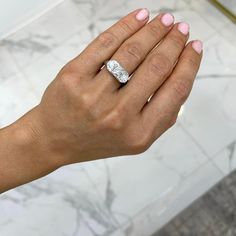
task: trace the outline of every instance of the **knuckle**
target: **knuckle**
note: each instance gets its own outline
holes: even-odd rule
[[[83,93],[80,93],[79,100],[78,102],[81,108],[83,108],[85,110],[89,111],[89,113],[92,113],[93,111],[93,109],[92,109],[95,103],[95,100],[90,93],[85,92],[81,92]]]
[[[82,56],[78,56],[77,58],[71,59],[68,63],[63,66],[60,72],[63,74],[64,74],[68,73],[72,75],[72,74],[78,77],[80,77],[77,75],[82,75],[83,73],[82,74],[83,65]],[[79,74],[78,72],[79,70]]]
[[[171,34],[173,35],[170,35],[168,36],[170,41],[172,42],[170,43],[179,49],[182,49],[184,47],[185,43],[185,39],[182,37],[178,36]]]
[[[68,89],[70,90],[75,88],[77,85],[80,79],[80,77],[78,76],[76,76],[72,73],[68,73],[68,72],[66,73],[62,73],[60,74],[60,78],[61,86],[62,84],[63,88]]]
[[[126,56],[131,57],[132,61],[134,59],[138,61],[140,61],[142,59],[142,55],[143,55],[141,51],[141,47],[140,43],[136,42],[129,42],[131,43],[126,43],[123,48],[122,51],[123,49],[124,54],[129,54]]]
[[[78,103],[78,107],[80,110],[85,116],[88,123],[92,125],[92,124],[94,125],[98,123],[100,119],[101,115],[100,111],[101,110],[97,109],[97,101],[96,97],[93,97],[93,95],[89,93],[83,92],[85,93],[80,94],[80,98]]]
[[[128,22],[130,21],[124,20],[120,20],[122,21],[118,22],[118,24],[122,32],[128,34],[132,33],[134,30],[130,23]]]
[[[176,124],[178,116],[178,113],[172,116],[171,117],[169,121],[169,123],[168,127],[170,128]]]
[[[120,131],[123,129],[124,125],[124,117],[120,114],[122,114],[119,109],[114,109],[106,115],[105,116],[100,123],[100,127],[107,130]]]
[[[100,45],[105,48],[109,48],[109,47],[114,45],[115,44],[117,40],[115,35],[112,33],[108,31],[104,31],[106,32],[101,33],[98,37],[97,39]]]
[[[176,98],[181,102],[182,105],[186,100],[187,99],[190,92],[191,86],[190,82],[187,80],[177,80],[179,81],[175,80],[177,81],[173,82],[173,86],[172,84],[175,94]]]
[[[170,74],[171,70],[173,66],[169,58],[163,54],[159,53],[151,56],[149,63],[150,72],[161,77],[164,77]]]
[[[159,34],[160,36],[160,28],[157,24],[153,24],[151,23],[147,25],[147,28],[151,35],[152,35],[156,38]]]
[[[196,70],[199,68],[199,60],[196,59],[196,58],[189,56],[184,56],[186,57],[182,57],[182,61],[188,65],[188,67],[193,68]]]
[[[142,137],[134,138],[130,143],[129,148],[130,154],[139,154],[145,152],[151,145],[151,137],[150,139],[149,135],[143,135]]]

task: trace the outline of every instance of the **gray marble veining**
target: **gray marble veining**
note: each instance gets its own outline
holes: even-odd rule
[[[149,7],[152,17],[161,11],[169,11],[174,13],[177,21],[186,21],[190,23],[192,38],[199,38],[205,41],[204,56],[203,63],[189,101],[184,105],[177,125],[165,134],[144,154],[134,157],[122,157],[79,164],[65,167],[42,179],[0,195],[0,236],[9,236],[22,235],[27,236],[38,235],[76,236],[80,235],[93,236],[149,236],[224,176],[236,167],[235,141],[236,137],[236,108],[234,104],[236,84],[236,62],[235,58],[236,47],[232,40],[236,37],[236,31],[230,21],[204,0],[168,0],[164,1],[148,0],[112,1],[104,0],[66,0],[37,20],[0,42],[0,127],[9,124],[21,116],[40,101],[42,93],[63,65],[82,51],[92,39],[128,12],[140,7]]]

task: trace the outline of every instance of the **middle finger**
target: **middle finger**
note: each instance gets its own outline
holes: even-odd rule
[[[168,13],[164,14],[160,14],[140,30],[123,43],[119,49],[115,53],[110,60],[117,60],[126,70],[130,75],[135,70],[144,59],[150,51],[154,48],[171,29],[174,22],[174,18],[171,14]],[[113,91],[120,87],[120,83],[107,71],[106,67],[104,67],[99,73],[93,82],[94,83],[99,83],[99,86],[101,86],[101,82],[106,88],[106,89],[112,92]]]
[[[123,99],[129,103],[131,108],[132,106],[136,111],[141,111],[143,106],[144,106],[152,94],[161,86],[171,73],[178,59],[186,44],[189,34],[189,25],[186,23],[180,22],[182,23],[175,24],[173,28],[159,45],[148,55],[144,61],[137,70],[136,70],[128,84],[120,89],[118,95]]]

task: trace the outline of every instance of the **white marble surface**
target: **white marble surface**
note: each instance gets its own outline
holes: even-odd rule
[[[219,0],[220,3],[228,9],[235,14],[236,14],[236,5],[235,0]]]
[[[191,24],[191,38],[199,38],[204,40],[205,46],[203,63],[192,93],[176,126],[163,135],[146,153],[137,156],[120,157],[68,166],[61,169],[44,178],[0,195],[0,236],[53,236],[93,236],[97,235],[110,236],[149,236],[189,204],[236,167],[235,143],[236,139],[236,66],[236,47],[234,43],[236,36],[236,27],[205,0],[167,0],[163,1],[149,0],[131,0],[127,1],[103,0],[66,0],[57,7],[36,21],[0,42],[0,127],[11,123],[40,101],[42,93],[61,67],[69,60],[75,56],[99,33],[129,11],[139,7],[149,7],[152,17],[161,10],[173,12],[178,20],[186,20]]]

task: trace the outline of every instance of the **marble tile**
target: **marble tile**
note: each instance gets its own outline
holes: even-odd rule
[[[178,191],[176,188],[180,182],[181,182],[208,160],[187,134],[183,131],[181,127],[177,127],[169,131],[146,152],[140,155],[129,157],[121,157],[99,161],[95,161],[84,167],[98,190],[102,198],[108,204],[111,211],[120,223],[132,222],[132,218],[153,201],[157,199],[160,205],[168,205],[168,199]]]
[[[152,0],[148,0],[144,2],[143,0],[131,0],[129,1],[107,1],[107,3],[105,7],[99,11],[99,13],[96,18],[93,18],[93,23],[92,25],[95,29],[96,34],[100,33],[101,32],[121,18],[130,12],[136,9],[145,7],[149,9],[150,13],[150,18],[151,18],[155,17],[158,13],[163,12],[171,12],[176,13],[180,11],[186,10],[187,6],[187,4],[182,0],[171,0],[161,1],[163,2]]]
[[[184,0],[188,5],[189,9],[190,9],[200,15],[200,17],[204,20],[214,29],[218,30],[222,30],[225,26],[227,24],[231,21],[208,1],[206,0],[197,0],[199,1],[193,0]],[[205,32],[205,27],[204,30]]]
[[[225,148],[215,155],[212,159],[213,161],[224,174],[227,175],[236,169],[236,140],[234,140],[234,141],[228,144]]]
[[[178,122],[175,126],[170,129],[158,139],[154,145],[149,149],[147,153],[148,157],[152,157],[160,162],[165,166],[177,173],[181,178],[185,178],[205,162],[207,161],[207,157],[203,153],[188,134],[184,131]]]
[[[171,0],[163,2],[159,2],[150,0],[150,1],[145,2],[145,7],[149,8],[151,13],[151,18],[160,12],[171,12],[175,14],[176,21],[185,21],[189,23],[191,27],[191,39],[195,39],[198,38],[203,40],[207,39],[215,33],[215,29],[208,23],[207,19],[202,18],[202,17],[195,8],[191,7],[191,5],[186,3],[183,1],[179,1]],[[122,5],[118,7],[113,11],[108,13],[97,21],[95,26],[102,30],[98,31],[100,32],[105,29],[117,20],[127,13],[132,10],[143,6],[143,1],[142,0],[138,1],[129,1]],[[200,12],[202,10],[198,9]],[[211,5],[211,7],[215,10]],[[202,30],[204,27],[204,31]]]
[[[206,20],[201,17],[198,13],[188,8],[187,9],[175,12],[175,15],[176,21],[184,21],[189,23],[190,27],[190,36],[189,40],[192,40],[199,39],[203,41],[205,41],[215,34],[215,29],[210,26]]]
[[[95,190],[86,173],[79,165],[75,165],[62,168],[48,176],[41,179],[7,192],[0,196],[0,233],[5,236],[22,235],[28,236],[32,234],[38,236],[43,235],[47,236],[56,235],[62,236],[69,235],[83,235],[94,236],[95,232],[100,235],[123,235],[119,228],[119,224],[115,221]]]
[[[175,15],[176,21],[185,21],[189,23],[191,27],[191,38],[196,39],[194,38],[199,38],[203,40],[207,39],[215,33],[215,29],[209,24],[208,25],[208,20],[203,18],[198,12],[203,12],[196,4],[196,0],[194,7],[188,1],[181,0],[177,0],[159,1],[150,0],[145,2],[145,7],[149,8],[151,13],[151,18],[160,12],[171,12]],[[119,9],[120,14],[115,14],[120,17],[125,14],[126,9],[134,9],[139,7],[143,7],[143,0],[137,1],[128,1],[121,7]],[[215,9],[211,6],[207,4],[200,4],[204,9],[207,6],[208,11],[212,8],[214,13]],[[109,14],[114,16],[113,12]],[[204,31],[202,30],[204,27]],[[209,17],[212,18],[212,16]],[[224,20],[225,23],[225,17]]]
[[[188,235],[203,235],[209,236],[234,235],[236,231],[235,218],[236,200],[235,202],[236,190],[235,184],[236,178],[236,173],[234,170],[231,174],[221,180],[217,185],[212,188],[205,194],[198,199],[172,220],[159,231],[151,236],[164,236],[173,235],[177,236]]]
[[[149,0],[144,2],[143,0],[130,0],[132,1],[127,1],[123,6],[135,9],[133,8],[145,7],[149,8],[152,13],[163,12],[173,12],[180,11],[184,9],[186,9],[187,5],[186,4],[183,0],[169,0],[163,1]]]
[[[4,81],[8,79],[8,78],[17,74],[18,72],[19,74],[19,69],[13,58],[6,48],[1,44],[1,40],[0,42],[0,63],[1,67],[0,74],[0,84]]]
[[[200,70],[198,76],[198,78],[202,79],[207,78],[220,78],[224,77],[235,78],[236,76],[236,60],[234,54],[235,56],[236,50],[233,41],[229,42],[226,37],[219,33],[216,33],[213,37],[204,43],[204,53],[202,62]],[[235,33],[234,37],[236,37],[236,30]]]
[[[205,1],[181,0],[168,0],[164,1],[148,0],[112,1],[104,0],[65,0],[62,4],[31,24],[2,41],[0,48],[0,61],[4,68],[0,72],[0,125],[10,123],[39,101],[45,89],[66,62],[79,54],[94,37],[130,11],[140,7],[149,7],[152,17],[161,11],[175,12],[177,20],[190,22],[192,37],[206,40],[203,65],[189,101],[187,102],[176,126],[160,138],[148,151],[141,155],[121,157],[78,164],[65,167],[42,179],[8,192],[0,196],[0,235],[7,236],[23,235],[48,236],[54,235],[63,236],[91,235],[116,236],[149,236],[224,176],[233,149],[230,145],[236,140],[236,118],[234,102],[236,85],[232,78],[235,78],[235,60],[234,29],[228,21]],[[234,169],[234,157],[231,165]]]
[[[39,33],[34,31],[29,33],[25,27],[23,30],[18,31],[14,34],[7,38],[1,41],[1,45],[9,51],[12,56],[19,66],[21,68],[22,68],[30,64],[39,57],[50,52],[52,48],[56,46],[57,45],[54,40],[49,34],[45,33],[44,34],[39,32]]]
[[[234,101],[236,97],[235,91],[236,85],[236,76],[235,78],[230,80],[225,88],[224,94],[223,97],[223,111],[224,115],[229,122],[230,124],[234,124],[235,126],[236,120],[236,104],[233,102],[231,101]]]
[[[75,34],[70,38],[58,47],[54,49],[51,51],[51,55],[53,55],[53,57],[62,62],[66,63],[73,58],[79,55],[94,38],[96,33],[97,36],[97,30],[95,33],[95,30],[92,31],[88,29],[84,29]]]
[[[226,40],[233,46],[236,47],[235,41],[236,35],[236,25],[231,23],[229,24],[220,31],[222,32],[219,32],[225,39]]]
[[[235,93],[228,94],[226,91],[230,89],[236,90],[236,87],[231,86],[236,86],[235,82],[233,83],[231,79],[206,79],[198,81],[195,85],[189,100],[185,105],[183,114],[180,118],[180,122],[185,129],[195,140],[206,154],[211,157],[213,156],[236,138],[236,123],[232,120],[234,120],[234,112],[230,113],[231,109],[232,100],[228,100],[228,96],[234,99],[235,97]]]
[[[72,1],[68,1],[64,1],[46,14],[35,21],[28,25],[23,29],[15,33],[2,41],[2,45],[8,48],[12,55],[15,59],[21,68],[23,68],[28,65],[41,56],[47,54],[56,47],[60,45],[64,41],[71,37],[71,35],[84,28],[86,28],[89,23],[88,19],[86,16],[86,9],[83,8],[83,3],[79,6],[84,9],[81,12],[79,7]]]
[[[34,88],[37,94],[37,98],[41,98],[45,90],[50,83],[51,83],[65,63],[64,60],[59,59],[58,57],[52,55],[52,54],[48,54],[44,56],[39,58],[33,63],[26,67],[22,70],[24,74],[25,77]]]
[[[160,201],[164,199],[166,195],[171,194],[176,184],[180,178],[175,172],[166,167],[161,163],[147,155],[147,154],[142,156],[121,157],[109,159],[97,162],[94,166],[90,166],[89,168],[85,168],[89,175],[91,180],[95,185],[104,201],[115,219],[121,224],[132,221],[132,217],[140,211],[151,201],[158,198]]]
[[[129,236],[138,236],[151,235],[159,229],[164,225],[177,214],[182,210],[191,204],[191,203],[219,181],[223,176],[221,172],[216,168],[209,161],[205,163],[187,178],[178,182],[174,192],[166,198],[166,202],[164,204],[158,199],[152,202],[148,205],[138,214],[132,219],[132,225],[129,223],[123,225],[124,232],[129,228]]]
[[[235,14],[236,14],[236,7],[235,0],[219,0],[220,3],[225,7],[231,11]]]
[[[3,127],[8,125],[14,122],[15,121],[27,112],[32,108],[37,105],[39,101],[38,100],[34,92],[34,90],[26,80],[25,80],[24,76],[20,73],[16,74],[16,75],[9,78],[0,84],[0,127]]]
[[[117,231],[111,234],[111,236],[128,236],[123,232],[121,231],[123,230],[117,230]]]
[[[56,194],[50,197],[46,196],[40,196],[35,199],[28,200],[25,207],[21,209],[20,215],[18,217],[14,217],[14,221],[10,222],[10,218],[8,223],[1,225],[1,234],[7,236],[12,236],[17,234],[22,235],[29,236],[33,234],[36,235],[72,235],[76,225],[75,221],[76,217],[76,210],[69,205],[63,198],[60,194]],[[4,207],[8,206],[7,211],[12,210],[14,212],[15,208],[13,204],[11,209],[9,204],[4,204]],[[59,214],[55,215],[55,212],[60,209],[63,214]],[[42,224],[45,227],[41,227]]]

